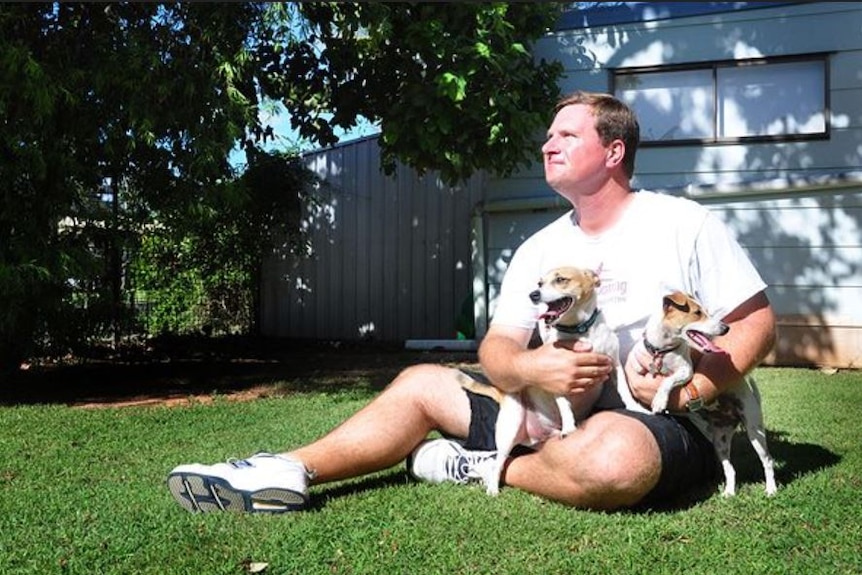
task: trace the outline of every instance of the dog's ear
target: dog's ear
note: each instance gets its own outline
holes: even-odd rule
[[[673,308],[685,312],[689,312],[688,298],[683,292],[676,291],[663,297],[663,311],[666,312]]]
[[[594,287],[598,287],[601,285],[601,281],[599,275],[601,267],[597,271],[589,270],[585,270],[590,279]]]
[[[603,270],[604,265],[602,261],[598,266],[593,272],[596,277],[596,286],[600,285],[600,276]]]

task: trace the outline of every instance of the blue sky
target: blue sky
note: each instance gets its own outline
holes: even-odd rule
[[[296,131],[290,127],[290,115],[281,105],[273,110],[262,111],[260,117],[263,124],[272,126],[275,137],[267,142],[265,149],[271,151],[279,151],[295,149],[307,151],[316,149],[320,146],[301,139]],[[347,131],[336,129],[336,133],[339,137],[339,143],[346,142],[379,133],[379,128],[367,121],[363,121],[357,126]],[[237,148],[231,155],[231,164],[236,167],[245,163],[245,153]]]

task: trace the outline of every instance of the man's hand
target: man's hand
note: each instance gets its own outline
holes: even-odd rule
[[[624,368],[628,385],[634,399],[649,409],[658,390],[667,376],[651,368],[654,361],[653,356],[647,351],[642,343],[638,342],[631,350],[625,363]],[[686,399],[679,386],[670,393],[667,410],[672,413],[687,411],[685,403]],[[695,353],[692,358],[696,362],[700,354]]]
[[[613,368],[612,360],[608,355],[592,352],[592,346],[587,342],[570,340],[544,344],[536,349],[526,352],[523,361],[529,362],[530,368],[527,382],[555,395],[575,395],[583,393],[607,380]]]
[[[627,382],[632,395],[638,402],[647,407],[651,405],[658,388],[664,379],[663,375],[650,373],[649,367],[653,360],[652,356],[644,347],[642,343],[638,343],[633,347],[628,356],[624,366],[625,373]],[[672,411],[677,410],[672,398],[668,408]]]
[[[527,349],[529,335],[514,328],[495,327],[485,336],[479,351],[480,360],[490,380],[503,391],[514,392],[528,385],[535,386],[555,395],[575,395],[583,393],[607,380],[613,368],[611,358],[604,354],[593,352],[589,342],[564,341],[544,344],[536,349]]]

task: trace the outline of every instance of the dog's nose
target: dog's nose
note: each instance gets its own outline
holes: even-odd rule
[[[540,290],[537,289],[530,293],[530,298],[533,303],[536,304],[540,303],[541,299],[541,294]]]
[[[719,326],[719,330],[718,335],[725,335],[729,330],[730,329],[728,325],[720,321]]]

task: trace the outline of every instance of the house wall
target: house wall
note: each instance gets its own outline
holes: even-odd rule
[[[862,6],[852,3],[816,2],[698,16],[600,25],[559,32],[538,44],[537,57],[561,60],[567,69],[561,86],[564,93],[575,89],[609,91],[611,68],[679,64],[761,56],[778,56],[830,52],[828,96],[831,108],[831,134],[827,141],[733,145],[656,147],[639,149],[634,185],[689,196],[713,209],[731,228],[752,257],[769,286],[768,292],[779,318],[779,343],[769,361],[780,364],[812,364],[859,368],[862,359],[862,187]],[[488,285],[482,307],[493,313],[495,292],[514,247],[532,231],[562,212],[538,167],[507,179],[488,181],[485,216],[481,220],[487,268],[477,272]],[[488,319],[479,317],[481,327]]]
[[[862,363],[862,186],[862,8],[853,3],[815,2],[664,19],[661,3],[642,3],[630,21],[592,19],[601,23],[576,30],[563,30],[539,43],[536,56],[561,60],[567,71],[560,88],[606,91],[610,88],[609,68],[830,52],[829,91],[832,130],[829,140],[789,143],[641,148],[634,185],[692,197],[716,212],[733,230],[769,284],[768,292],[779,316],[779,342],[771,363],[858,366]],[[273,255],[265,264],[262,291],[262,329],[268,335],[316,339],[402,341],[409,339],[447,339],[454,337],[463,302],[472,300],[479,337],[493,311],[496,294],[511,254],[523,239],[567,208],[545,183],[540,165],[502,180],[478,175],[459,190],[443,187],[433,174],[422,178],[402,166],[393,178],[380,174],[377,142],[372,137],[310,154],[305,160],[329,184],[319,191],[320,206],[305,217],[311,233],[312,257],[299,261]]]
[[[368,340],[398,342],[408,339],[455,339],[462,303],[472,301],[471,240],[470,215],[481,195],[482,175],[455,189],[442,185],[434,173],[422,177],[401,165],[392,177],[380,172],[380,155],[376,138],[368,138],[305,155],[306,165],[326,183],[316,192],[317,205],[306,212],[303,224],[309,231],[311,255],[305,259],[271,255],[264,264],[261,292],[261,327],[263,335],[320,340]]]

